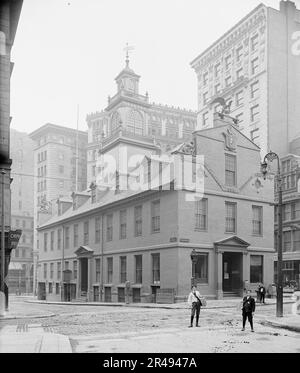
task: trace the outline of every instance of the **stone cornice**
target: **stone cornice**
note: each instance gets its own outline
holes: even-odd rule
[[[264,4],[260,4],[249,14],[245,17],[236,25],[232,28],[214,43],[190,63],[192,67],[196,72],[203,68],[213,60],[215,59],[227,49],[231,47],[240,39],[245,36],[260,24],[265,26],[266,20],[266,8]]]

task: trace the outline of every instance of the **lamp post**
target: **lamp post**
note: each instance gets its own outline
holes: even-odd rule
[[[190,256],[191,256],[192,264],[192,284],[190,285],[195,286],[196,286],[196,265],[198,257],[195,249],[193,249]]]
[[[271,162],[277,158],[277,179],[278,201],[278,229],[277,233],[278,237],[277,260],[277,288],[276,311],[276,317],[283,317],[283,287],[282,264],[282,257],[283,227],[282,220],[283,222],[282,211],[282,178],[280,168],[280,160],[278,155],[271,151],[265,155],[264,160],[261,164],[261,171],[265,179],[268,172],[267,167],[269,162]]]

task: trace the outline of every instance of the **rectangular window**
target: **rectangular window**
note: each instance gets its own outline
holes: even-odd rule
[[[231,65],[231,55],[229,55],[225,57],[225,70],[226,70],[230,69]]]
[[[101,242],[100,241],[100,217],[96,217],[98,218],[95,218],[95,243]]]
[[[47,263],[44,263],[43,267],[44,271],[44,279],[48,278],[47,277]]]
[[[60,280],[61,278],[61,262],[57,262],[57,279]]]
[[[221,90],[221,84],[219,83],[217,84],[216,84],[214,89],[215,93],[215,95],[219,94]]]
[[[55,288],[56,292],[56,295],[59,295],[59,283],[56,283],[56,290]]]
[[[221,68],[221,63],[217,63],[215,66],[215,71],[214,69],[215,73],[215,77],[217,78],[220,74]]]
[[[263,211],[261,206],[252,206],[252,217],[253,215],[252,222],[252,233],[255,235],[262,235],[263,214]]]
[[[291,220],[297,219],[296,218],[296,203],[294,202],[292,203],[291,204]]]
[[[69,261],[65,261],[64,266],[64,270],[69,270]]]
[[[198,230],[206,230],[207,228],[207,199],[200,199],[202,200],[195,201],[195,229]]]
[[[158,200],[151,203],[151,232],[154,233],[160,232],[160,200]]]
[[[259,118],[259,104],[256,105],[250,108],[250,116],[251,122],[254,122],[258,120]]]
[[[89,223],[90,222],[86,221],[84,223],[84,245],[88,245],[89,241]]]
[[[127,279],[127,269],[126,256],[121,256],[120,259],[120,283],[125,283]]]
[[[243,90],[240,91],[236,93],[236,106],[240,106],[243,102]]]
[[[152,254],[152,278],[153,284],[156,284],[160,282],[160,254]]]
[[[296,230],[294,231],[293,232],[293,251],[300,251],[300,230]]]
[[[259,86],[259,81],[255,81],[257,82],[252,83],[250,87],[251,94],[251,98],[254,98],[258,96]]]
[[[283,252],[288,252],[292,251],[291,238],[291,231],[286,231],[288,232],[283,232]]]
[[[236,73],[236,79],[240,79],[243,75],[243,68],[241,68],[237,70]]]
[[[203,106],[206,105],[206,104],[208,100],[208,92],[204,92],[206,93],[203,93]]]
[[[251,52],[253,52],[257,50],[258,46],[258,34],[254,35],[253,38],[252,36],[250,40],[252,41],[250,41],[251,47]]]
[[[230,85],[232,81],[232,77],[230,76],[229,76],[225,78],[225,85],[226,87],[230,86]]]
[[[69,227],[65,227],[65,247],[67,250],[70,246],[70,231]]]
[[[113,237],[113,216],[114,215],[110,214],[106,216],[106,227],[107,225],[106,234],[106,240],[108,241],[112,241]]]
[[[140,205],[141,206],[136,206],[134,209],[134,220],[135,237],[143,235],[142,234],[142,206]]]
[[[229,154],[225,154],[225,185],[228,186],[236,186],[236,156],[234,155]]]
[[[242,112],[238,114],[234,117],[236,118],[239,125],[243,122],[243,112]]]
[[[226,212],[225,231],[227,233],[236,233],[236,203],[229,202],[225,202]]]
[[[57,249],[60,250],[61,248],[61,234],[62,230],[60,229],[58,229],[57,232]]]
[[[258,57],[257,57],[251,61],[251,74],[253,75],[257,73],[258,71],[259,64],[258,63]]]
[[[44,251],[47,251],[48,237],[48,233],[44,233]]]
[[[78,274],[77,269],[77,260],[74,260],[73,263],[73,279],[76,280],[77,278],[77,272]]]
[[[48,285],[48,293],[51,294],[52,294],[53,290],[53,285],[51,281]]]
[[[261,255],[250,255],[250,283],[263,283],[263,256]]]
[[[140,284],[142,283],[142,255],[135,255],[135,283]]]
[[[256,128],[250,131],[250,137],[253,142],[254,142],[258,141],[256,140],[259,139],[260,135],[259,137],[259,128]]]
[[[109,284],[113,282],[113,258],[111,257],[109,258],[107,258],[107,283],[109,283]]]
[[[203,75],[203,85],[206,86],[208,82],[208,72],[205,72]]]
[[[241,59],[243,54],[243,46],[239,46],[236,50],[236,60],[238,63]]]
[[[74,224],[73,228],[74,238],[73,236],[74,242],[74,246],[78,246],[78,224]]]
[[[202,114],[202,122],[203,126],[206,126],[208,123],[208,117],[209,113],[207,112],[206,112]]]
[[[100,259],[96,258],[98,259],[95,259],[95,263],[96,277],[96,283],[100,283],[100,263],[101,265]]]
[[[197,256],[197,260],[195,266],[195,277],[199,283],[208,283],[208,254],[200,254]]]
[[[54,275],[54,263],[50,263],[50,279],[53,279]]]
[[[51,230],[50,239],[50,250],[53,251],[54,249],[54,233],[56,232],[52,231]]]
[[[127,222],[127,211],[125,210],[121,210],[120,213],[120,236],[119,234],[120,239],[124,239],[126,238]]]

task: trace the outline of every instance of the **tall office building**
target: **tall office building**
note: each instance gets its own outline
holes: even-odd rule
[[[8,278],[8,285],[10,293],[31,293],[33,289],[33,214],[34,210],[33,207],[34,169],[34,143],[29,137],[27,133],[11,129],[10,134],[10,144],[12,164],[11,173],[12,180],[11,185],[11,226],[13,230],[21,228],[22,232],[17,248],[12,251],[11,260],[9,267]]]
[[[191,65],[197,74],[198,86],[198,112],[197,125],[199,129],[212,127],[214,111],[219,111],[219,104],[214,102],[215,98],[222,96],[228,104],[231,100],[231,115],[237,117],[239,121],[239,128],[260,147],[262,156],[271,149],[281,156],[286,155],[290,150],[290,142],[300,135],[300,17],[300,12],[292,1],[280,1],[280,10],[274,9],[261,4],[257,7],[192,61]]]
[[[81,191],[87,188],[86,170],[87,164],[86,154],[87,138],[87,132],[48,123],[29,134],[30,138],[35,142],[34,155],[34,190],[33,194],[34,202],[34,231],[41,221],[44,221],[57,206],[56,202],[58,198],[67,195],[76,190]],[[34,239],[34,277],[36,272],[36,264],[39,244],[35,237]],[[34,291],[35,289],[35,279],[34,281]]]

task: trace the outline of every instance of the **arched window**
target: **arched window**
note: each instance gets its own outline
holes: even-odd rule
[[[113,113],[113,114],[111,118],[111,133],[112,133],[119,127],[121,120],[121,118],[118,112],[117,112]]]
[[[135,134],[143,135],[143,120],[142,116],[139,112],[135,110],[131,110],[128,115],[127,120],[126,126],[128,130],[129,131]]]

